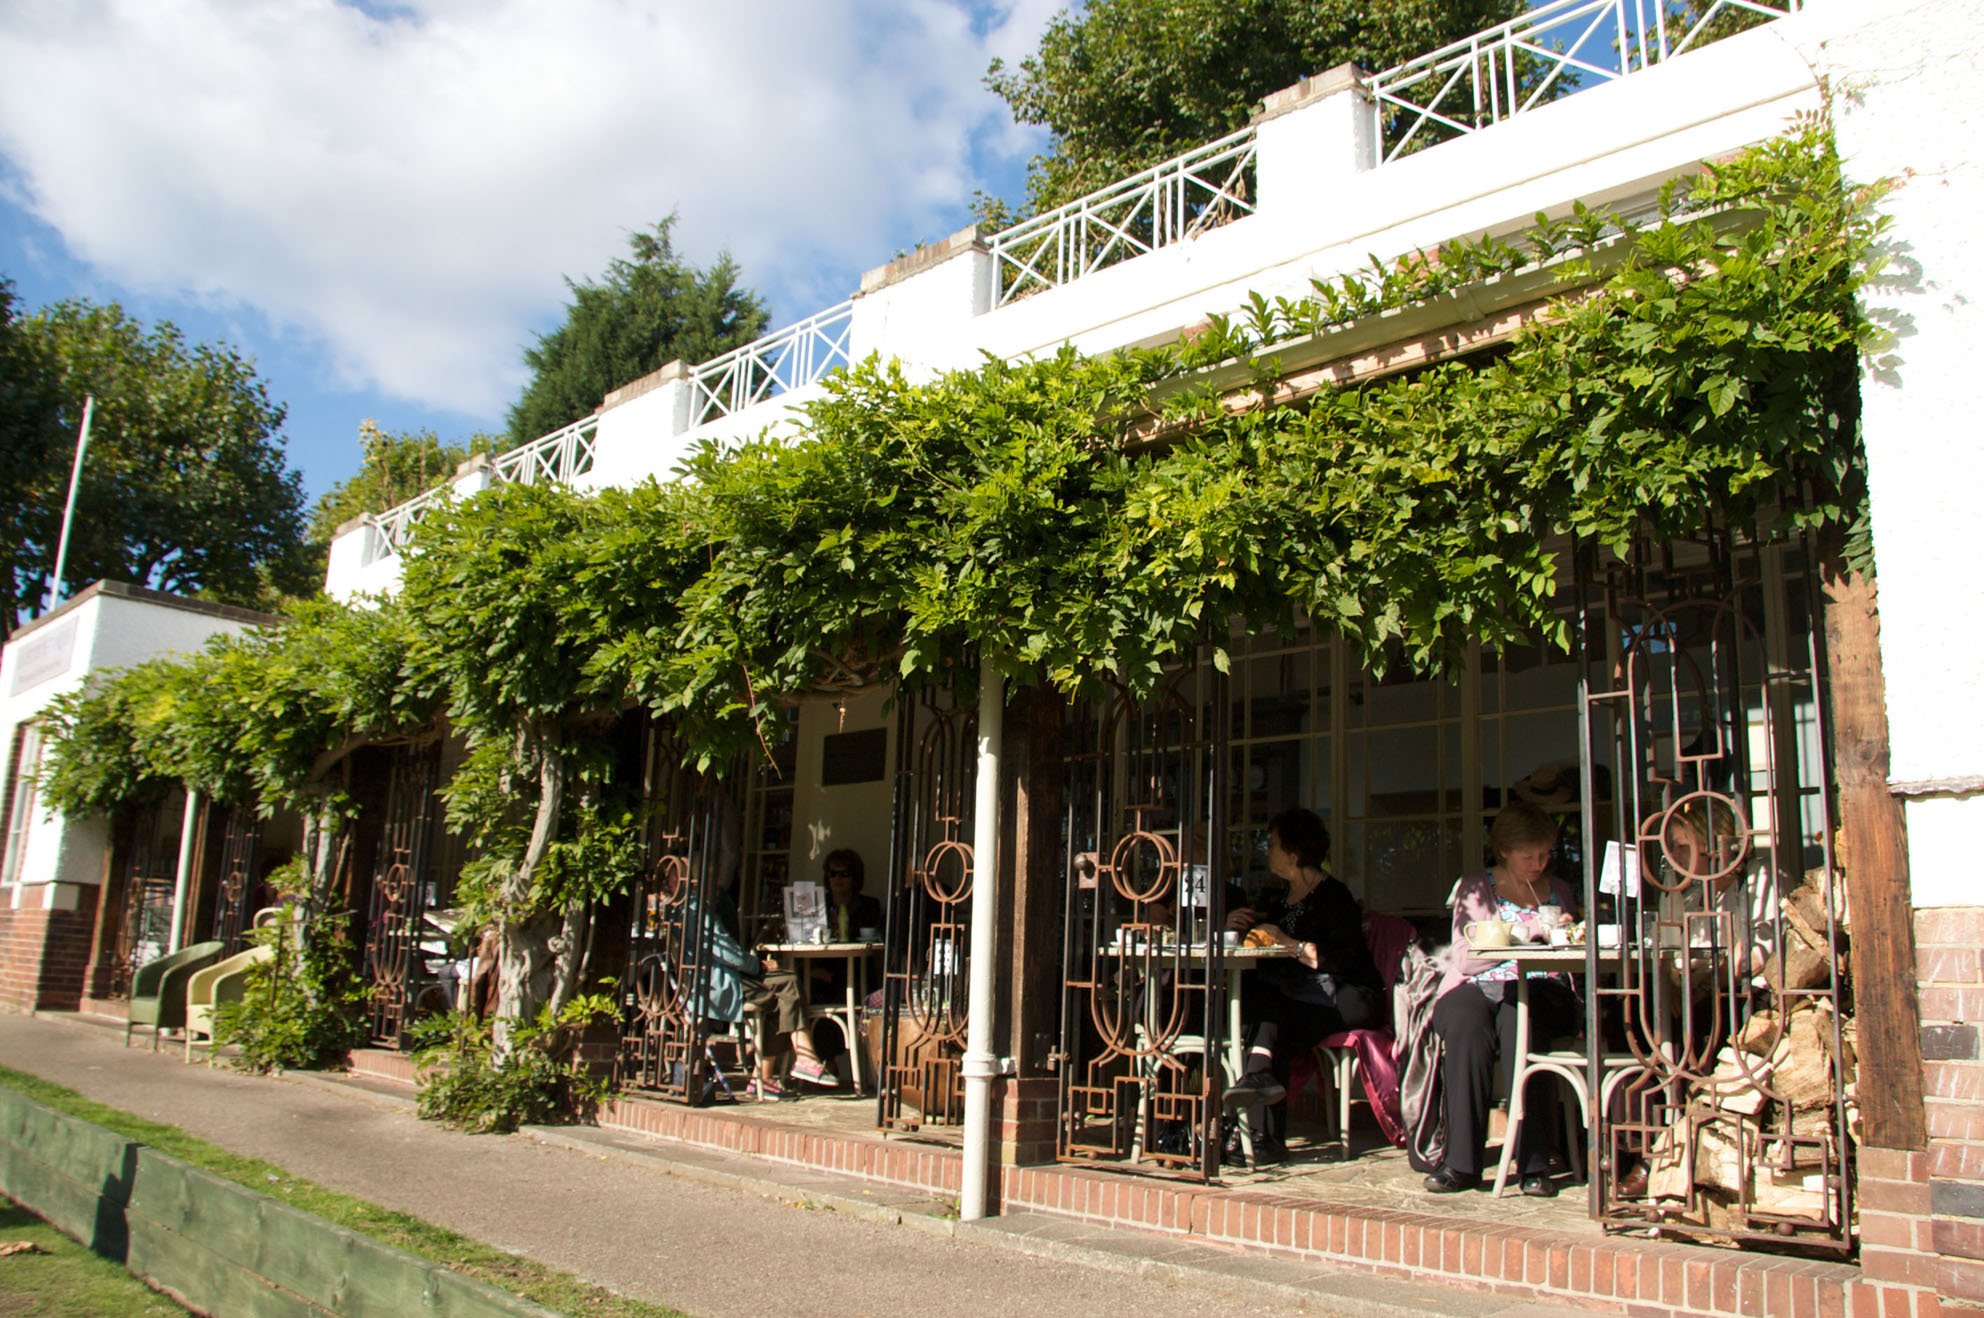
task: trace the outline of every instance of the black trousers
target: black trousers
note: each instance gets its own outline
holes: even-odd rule
[[[1497,1059],[1514,1055],[1515,984],[1498,985],[1500,996],[1470,982],[1454,989],[1436,1002],[1431,1023],[1445,1046],[1441,1072],[1446,1133],[1446,1167],[1469,1177],[1481,1175]],[[1514,1162],[1522,1176],[1542,1174],[1558,1144],[1559,1115],[1555,1085],[1543,1076],[1543,1084],[1526,1095],[1525,1117],[1517,1138]],[[1583,1012],[1575,994],[1559,980],[1532,979],[1529,986],[1532,1047],[1577,1033]]]
[[[1272,1024],[1273,1071],[1285,1083],[1293,1060],[1308,1053],[1324,1037],[1347,1030],[1382,1027],[1387,1019],[1386,995],[1380,990],[1354,985],[1339,985],[1333,1003],[1293,999],[1280,992],[1273,977],[1257,973],[1243,977],[1242,1014],[1248,1025],[1248,1044],[1255,1040],[1260,1025]]]

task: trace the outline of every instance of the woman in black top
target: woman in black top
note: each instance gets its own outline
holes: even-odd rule
[[[1382,1026],[1387,1016],[1380,978],[1363,937],[1361,906],[1343,883],[1322,868],[1331,843],[1325,824],[1313,811],[1297,808],[1282,812],[1271,821],[1268,858],[1271,871],[1288,885],[1285,899],[1233,911],[1228,928],[1261,933],[1294,953],[1288,960],[1268,962],[1244,979],[1242,1011],[1250,1030],[1248,1073],[1227,1092],[1234,1104],[1281,1101],[1291,1060],[1309,1052],[1324,1037],[1344,1030]]]

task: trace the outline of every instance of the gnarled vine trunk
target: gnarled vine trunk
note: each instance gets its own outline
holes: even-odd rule
[[[537,871],[557,833],[565,785],[565,749],[561,732],[554,724],[532,721],[518,731],[514,753],[519,769],[538,778],[538,798],[530,839],[517,865],[504,878],[498,896],[499,949],[497,1003],[493,1028],[497,1058],[506,1057],[510,1047],[510,1022],[534,1017],[540,1005],[553,999],[553,974],[558,957],[554,948],[568,921],[557,914],[533,910],[531,896]]]

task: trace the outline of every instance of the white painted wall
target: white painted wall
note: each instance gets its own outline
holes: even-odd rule
[[[892,727],[893,718],[883,712],[885,693],[873,692],[848,699],[839,709],[832,702],[811,702],[801,709],[795,746],[792,879],[823,882],[823,863],[827,853],[846,846],[855,849],[863,859],[866,878],[865,892],[877,896],[887,871],[896,747],[891,729],[881,779],[875,782],[826,787],[821,784],[823,738],[830,733]]]
[[[59,695],[77,689],[93,676],[165,654],[198,650],[214,635],[244,632],[259,616],[109,584],[89,588],[51,614],[15,632],[0,652],[0,785],[12,779],[11,755],[17,726],[40,715]],[[100,882],[108,833],[104,820],[73,820],[40,808],[31,820],[18,883],[0,892],[0,901],[13,906],[74,909],[78,887]]]
[[[1872,317],[1899,329],[1890,349],[1870,360],[1861,384],[1870,478],[1894,781],[1911,786],[1907,817],[1914,903],[1918,906],[1984,905],[1978,846],[1984,833],[1984,700],[1984,587],[1963,544],[1984,486],[1984,446],[1978,439],[1977,353],[1984,340],[1984,246],[1979,246],[1979,215],[1984,213],[1984,106],[1976,71],[1984,65],[1984,13],[1966,0],[1807,0],[1811,11],[1787,31],[1832,80],[1838,139],[1852,178],[1899,178],[1903,185],[1885,203],[1896,268],[1863,298]]]
[[[1211,314],[1236,312],[1252,292],[1299,297],[1312,281],[1363,268],[1372,254],[1389,258],[1465,236],[1523,229],[1537,211],[1567,212],[1575,199],[1602,206],[1645,197],[1673,174],[1782,132],[1796,114],[1817,109],[1821,98],[1807,55],[1779,23],[1723,41],[1670,63],[1377,169],[1368,123],[1356,114],[1364,95],[1354,86],[1266,119],[1259,132],[1257,213],[1185,242],[992,310],[992,260],[983,251],[951,239],[955,253],[904,279],[864,287],[854,303],[853,356],[896,357],[915,379],[976,364],[986,352],[1010,359],[1052,352],[1068,342],[1089,353],[1172,339]],[[690,449],[704,439],[794,433],[793,411],[821,392],[811,386],[690,430],[685,382],[637,394],[602,414],[592,487],[667,477]],[[398,588],[397,557],[372,561],[334,545],[327,590],[338,598]]]

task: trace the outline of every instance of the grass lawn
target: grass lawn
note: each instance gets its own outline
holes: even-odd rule
[[[481,1244],[454,1232],[303,1180],[272,1164],[236,1155],[171,1127],[128,1114],[31,1075],[0,1067],[0,1083],[46,1106],[79,1117],[194,1166],[389,1245],[483,1281],[563,1313],[598,1318],[683,1318],[676,1310],[624,1297],[568,1274]],[[0,1259],[0,1318],[21,1314],[150,1313],[138,1308],[16,1309],[5,1282],[14,1259]],[[115,1265],[105,1264],[145,1295],[152,1295]],[[159,1312],[179,1312],[169,1304]]]
[[[102,1258],[11,1201],[0,1196],[0,1248],[26,1242],[43,1252],[18,1252],[0,1256],[0,1318],[100,1318],[104,1315],[178,1315],[186,1312],[133,1277],[121,1265]]]

